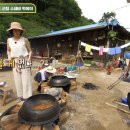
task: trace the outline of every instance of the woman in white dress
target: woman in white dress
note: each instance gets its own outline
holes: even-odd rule
[[[30,67],[31,59],[32,52],[31,48],[30,43],[27,38],[23,37],[22,36],[23,31],[24,31],[20,23],[16,22],[12,22],[10,25],[10,28],[6,31],[9,31],[10,34],[12,34],[12,37],[7,39],[7,50],[8,60],[13,60],[15,64],[13,67],[13,72],[15,84],[18,98],[21,100],[25,100],[29,97],[32,96],[32,92],[31,77],[31,71]]]

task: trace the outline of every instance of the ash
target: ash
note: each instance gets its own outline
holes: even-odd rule
[[[70,100],[73,101],[77,101],[82,99],[85,98],[85,95],[81,94],[83,93],[77,92],[73,92],[69,94]]]

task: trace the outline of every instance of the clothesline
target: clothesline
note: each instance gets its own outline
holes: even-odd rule
[[[91,47],[91,49],[96,50],[98,50],[99,51],[101,47],[98,47],[90,45]],[[130,46],[130,42],[126,44],[119,47],[122,49],[126,47]],[[108,52],[109,50],[109,48],[105,48],[104,47],[103,52]],[[83,42],[81,42],[82,47],[83,45],[85,48],[87,44]]]

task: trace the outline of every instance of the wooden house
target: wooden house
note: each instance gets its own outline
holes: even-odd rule
[[[89,25],[72,28],[62,30],[58,31],[54,31],[44,35],[34,36],[36,37],[30,37],[29,39],[31,43],[31,45],[33,49],[33,53],[34,55],[38,55],[44,57],[51,57],[58,56],[63,59],[64,57],[72,55],[76,55],[77,53],[79,43],[82,42],[99,47],[99,46],[108,47],[112,47],[124,45],[126,40],[130,40],[130,32],[127,31],[124,27],[119,25],[119,23],[115,20],[114,20],[109,23],[104,22],[100,23],[97,23]],[[101,60],[99,56],[97,51],[93,51],[95,60]],[[85,53],[85,48],[80,46],[80,48],[82,55]],[[102,58],[102,61],[106,60],[108,57],[107,53],[106,55],[105,53]],[[111,32],[116,34],[116,36],[114,38],[113,34],[109,34],[112,33]]]

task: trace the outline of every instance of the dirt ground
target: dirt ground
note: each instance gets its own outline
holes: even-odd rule
[[[65,123],[61,126],[61,130],[130,130],[130,126],[129,124],[125,122],[129,117],[130,119],[130,115],[120,111],[115,108],[109,106],[105,104],[107,102],[112,103],[113,100],[117,100],[119,101],[122,97],[126,97],[128,92],[130,91],[130,83],[126,82],[123,81],[116,85],[112,90],[108,90],[107,87],[114,82],[119,78],[121,74],[121,70],[115,70],[110,74],[112,75],[107,75],[105,70],[98,71],[98,70],[91,68],[83,67],[81,70],[77,79],[77,90],[74,90],[69,93],[70,97],[70,98],[67,105],[70,112],[70,116]],[[0,81],[6,81],[8,84],[8,86],[13,87],[15,91],[12,71],[6,71],[4,72],[0,72]],[[97,89],[91,90],[86,89],[81,86],[85,83],[91,83],[97,86]],[[33,77],[36,71],[34,69],[32,72],[32,77],[33,91],[36,91],[37,86],[33,79]],[[117,107],[121,107],[120,105]]]

